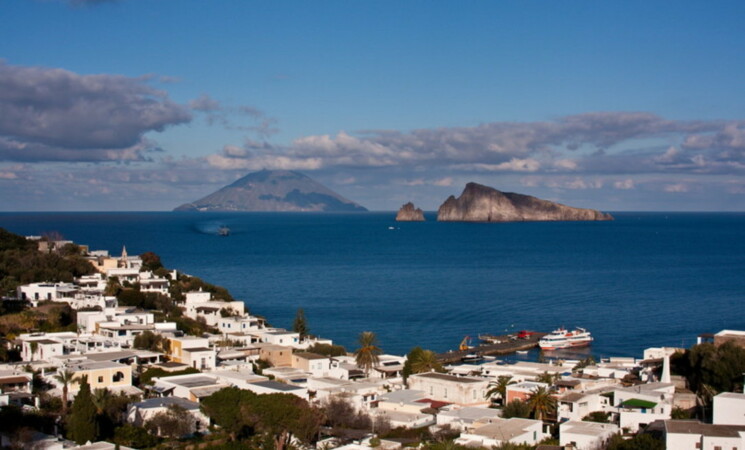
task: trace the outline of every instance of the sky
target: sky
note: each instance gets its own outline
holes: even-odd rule
[[[254,170],[271,169],[297,170],[372,210],[393,211],[409,200],[426,210],[435,210],[450,195],[459,195],[468,181],[481,183],[498,189],[606,211],[745,211],[745,75],[745,1],[446,1],[0,0],[0,211],[165,211],[202,197]]]

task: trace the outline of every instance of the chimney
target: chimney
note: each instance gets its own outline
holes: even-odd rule
[[[663,364],[663,368],[661,378],[661,382],[664,383],[670,383],[671,381],[670,366],[670,355],[666,353],[664,357]]]

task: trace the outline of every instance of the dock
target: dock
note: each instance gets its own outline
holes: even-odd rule
[[[443,353],[437,354],[437,359],[444,364],[448,364],[460,362],[468,355],[490,356],[510,354],[519,351],[529,350],[538,346],[538,341],[548,333],[536,332],[525,338],[517,338],[513,335],[491,336],[489,337],[500,343],[491,343],[474,346],[466,350],[454,350]]]

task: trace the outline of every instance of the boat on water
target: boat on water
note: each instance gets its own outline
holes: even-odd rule
[[[218,229],[218,235],[221,236],[229,236],[230,234],[230,229],[226,226],[220,226]]]
[[[586,329],[577,327],[573,330],[569,331],[562,327],[549,333],[539,340],[539,345],[542,350],[553,350],[587,346],[594,340]]]

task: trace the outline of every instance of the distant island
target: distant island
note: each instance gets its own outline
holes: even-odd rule
[[[412,202],[408,202],[400,208],[398,212],[395,221],[425,221],[425,218],[423,212],[420,208],[416,208]]]
[[[576,208],[522,194],[503,192],[490,187],[475,183],[468,183],[460,197],[450,196],[438,209],[437,221],[495,222],[540,221],[590,221],[613,220],[612,215],[595,210]]]
[[[173,211],[244,211],[267,212],[357,212],[368,211],[364,207],[345,198],[305,175],[294,171],[264,170],[249,174],[211,194],[196,201],[179,206]]]

